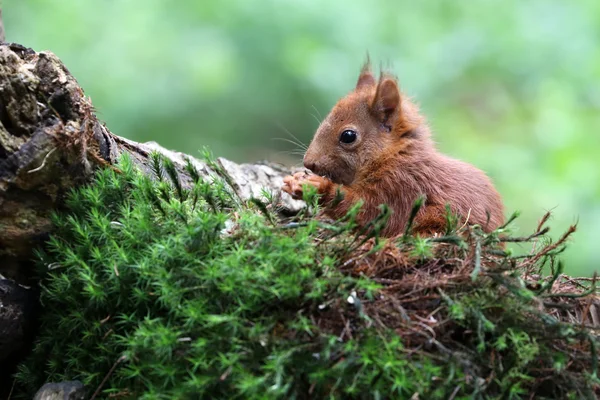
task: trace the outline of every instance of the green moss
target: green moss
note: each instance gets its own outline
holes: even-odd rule
[[[72,191],[68,200],[69,212],[52,217],[57,230],[40,256],[43,313],[42,326],[32,354],[17,375],[19,395],[29,398],[44,382],[79,379],[102,397],[157,399],[228,398],[417,398],[427,399],[468,398],[526,398],[532,389],[548,396],[589,395],[597,383],[593,362],[583,354],[561,354],[561,343],[594,343],[587,332],[536,311],[532,302],[537,295],[519,284],[519,280],[500,272],[489,273],[466,286],[435,291],[440,299],[424,315],[437,308],[448,321],[440,338],[415,323],[409,336],[401,332],[403,317],[379,314],[390,308],[382,281],[343,269],[370,237],[374,245],[359,257],[377,256],[389,244],[376,238],[390,211],[383,206],[381,216],[361,235],[352,234],[357,207],[343,220],[329,226],[305,215],[298,221],[280,223],[270,210],[275,207],[270,196],[241,205],[223,180],[205,181],[187,165],[196,182],[191,189],[182,188],[171,164],[154,155],[155,182],[137,171],[126,157],[121,161],[119,174],[109,169],[98,171],[94,184]],[[466,243],[456,235],[441,239],[412,238],[396,244],[404,253],[415,256],[415,264],[436,258],[434,249],[441,243],[467,258]],[[540,382],[546,367],[569,378]],[[490,248],[499,240],[496,233],[476,239]],[[566,367],[575,355],[579,361],[577,372]],[[499,288],[510,288],[498,297]]]

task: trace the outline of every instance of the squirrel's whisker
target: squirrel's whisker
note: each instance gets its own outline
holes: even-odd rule
[[[278,140],[283,141],[294,145],[300,148],[298,149],[295,150],[303,151],[303,152],[307,150],[307,148],[306,146],[302,144],[286,138],[273,138],[273,140]]]
[[[316,120],[319,125],[321,124],[321,122],[315,115],[311,113],[311,116]]]
[[[302,142],[299,138],[294,135],[286,128],[283,125],[279,124],[280,128],[282,129],[294,140],[297,145],[305,150],[309,149],[308,148],[308,146]]]
[[[313,105],[310,106],[315,110],[315,111],[317,114],[319,118],[318,119],[319,124],[320,124],[323,118],[322,117],[320,113],[317,108]]]

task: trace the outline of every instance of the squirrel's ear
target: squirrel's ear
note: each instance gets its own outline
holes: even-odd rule
[[[358,90],[365,87],[372,86],[376,85],[376,81],[371,71],[370,64],[370,60],[367,55],[367,59],[361,70],[356,86],[356,90]]]
[[[373,111],[381,123],[390,131],[395,120],[398,116],[400,112],[400,94],[398,86],[395,80],[389,77],[385,77],[380,80],[376,93],[372,108]]]

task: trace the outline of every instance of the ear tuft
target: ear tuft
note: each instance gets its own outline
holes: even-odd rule
[[[388,77],[382,76],[378,86],[372,108],[374,112],[379,119],[381,123],[385,125],[390,130],[400,113],[400,92],[395,79]]]
[[[375,86],[376,82],[375,78],[371,71],[370,59],[368,53],[366,60],[361,70],[356,86],[356,91],[367,87]]]

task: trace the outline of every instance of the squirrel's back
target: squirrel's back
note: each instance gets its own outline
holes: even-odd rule
[[[446,156],[438,151],[431,140],[427,126],[422,125],[410,134],[410,143],[405,145],[401,151],[383,155],[378,159],[364,166],[365,175],[361,174],[353,186],[365,203],[367,208],[373,208],[382,203],[390,205],[394,212],[386,233],[392,235],[403,232],[415,200],[422,195],[426,196],[425,204],[418,215],[416,229],[428,233],[441,231],[446,221],[446,203],[464,222],[481,225],[485,231],[491,231],[504,223],[504,211],[501,197],[486,174],[477,168],[465,162]]]

